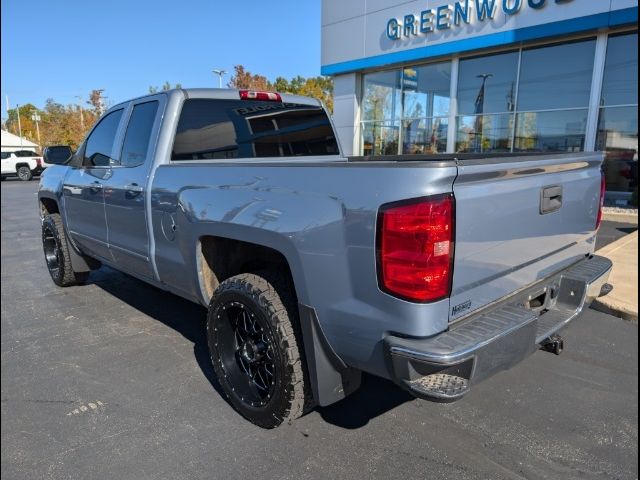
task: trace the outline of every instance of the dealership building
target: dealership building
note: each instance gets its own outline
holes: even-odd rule
[[[634,0],[468,0],[446,3],[442,0],[322,0],[322,73],[334,77],[334,121],[345,154],[354,155],[432,154],[463,152],[604,151],[608,204],[627,205],[638,182],[638,5]]]

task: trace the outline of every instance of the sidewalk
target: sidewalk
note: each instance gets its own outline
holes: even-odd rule
[[[592,305],[597,310],[612,314],[634,322],[638,322],[638,232],[636,231],[608,245],[596,252],[596,254],[610,259],[613,263],[613,270],[608,282],[613,285],[613,289],[609,294],[594,301]]]

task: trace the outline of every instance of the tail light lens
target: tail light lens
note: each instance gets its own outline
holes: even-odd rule
[[[380,288],[393,295],[413,302],[432,302],[449,296],[451,289],[453,252],[454,248],[454,198],[452,194],[446,194],[384,205],[380,208],[378,220],[377,242],[378,264],[378,276]]]
[[[278,102],[282,102],[282,99],[279,93],[271,92],[258,91],[244,90],[239,90],[240,99],[245,100],[271,101]]]
[[[606,185],[605,176],[604,172],[601,172],[600,196],[599,203],[599,211],[598,209],[596,224],[595,229],[598,230],[602,222],[603,210],[605,194]]]
[[[41,167],[42,165],[42,158],[38,157],[36,157],[35,160],[36,160],[37,166]]]

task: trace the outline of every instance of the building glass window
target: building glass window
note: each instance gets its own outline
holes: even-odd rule
[[[595,49],[595,39],[577,42],[522,50],[517,103],[516,129],[513,147],[514,151],[554,151],[571,152],[584,150],[584,146]]]
[[[446,152],[448,120],[450,102],[451,64],[448,62],[366,74],[363,78],[362,122],[362,154],[370,155],[420,154]]]
[[[397,155],[399,142],[399,122],[363,122],[362,128],[363,134],[363,151],[364,155]]]
[[[456,151],[465,152],[510,151],[512,147],[513,117],[515,102],[518,60],[518,51],[461,60],[459,65],[457,134],[456,141]]]
[[[454,150],[460,152],[518,152],[522,151],[565,152],[584,151],[596,45],[595,38],[580,40],[459,59]],[[362,153],[366,155],[435,153],[446,151],[449,122],[451,66],[450,61],[432,64],[409,66],[386,71],[369,73],[363,76],[362,120]],[[637,80],[637,32],[609,36],[603,81],[596,147],[607,152],[607,189],[630,192],[637,188]]]
[[[368,74],[364,76],[363,121],[372,121],[395,120],[400,118],[401,114],[401,97],[400,86],[401,72],[396,70]]]
[[[596,149],[605,151],[605,160],[603,168],[605,172],[607,193],[606,198],[607,203],[617,205],[637,204],[638,174],[638,95],[637,91],[638,79],[638,33],[613,36],[608,38],[599,115]]]
[[[518,60],[518,51],[460,60],[458,78],[458,114],[463,115],[510,112],[514,110]]]

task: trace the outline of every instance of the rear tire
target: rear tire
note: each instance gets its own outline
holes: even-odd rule
[[[23,181],[29,181],[33,178],[33,174],[31,170],[28,166],[23,165],[23,166],[18,167],[16,172],[19,179]]]
[[[42,223],[42,239],[45,258],[50,275],[55,284],[61,287],[84,284],[88,278],[90,272],[75,272],[72,267],[69,250],[70,247],[68,243],[60,215],[58,213],[46,215]]]
[[[249,421],[263,428],[273,428],[297,418],[313,407],[305,366],[301,341],[296,334],[293,322],[297,321],[296,308],[286,291],[286,284],[277,289],[261,275],[247,273],[231,277],[220,284],[213,296],[209,307],[207,321],[207,336],[211,360],[218,379],[232,406]]]

